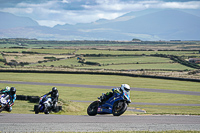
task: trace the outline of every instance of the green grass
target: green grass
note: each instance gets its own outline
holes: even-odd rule
[[[30,49],[31,52],[45,53],[56,54],[71,54],[75,52],[75,49]]]
[[[160,54],[175,55],[179,56],[188,55],[195,55],[199,53],[196,51],[125,51],[109,50],[90,50],[82,49],[78,51],[77,50],[76,54],[103,54],[118,55],[140,55],[144,54],[148,55],[153,54]]]
[[[0,52],[20,52],[21,53],[23,51],[27,51],[29,49],[24,49],[18,48],[20,49],[16,48],[18,49],[12,48],[0,48]]]
[[[23,49],[21,48],[16,49],[12,48],[0,48],[0,52],[19,52],[26,51],[42,53],[60,54],[74,53],[74,51],[76,55],[77,54],[102,54],[119,55],[136,55],[140,55],[144,54],[148,55],[153,54],[164,54],[171,55],[184,56],[182,55],[189,56],[198,56],[199,52],[195,51],[126,51],[108,50],[101,50],[85,49],[81,49],[76,52],[75,52],[75,49],[67,49],[61,48],[57,49],[49,48],[41,49],[41,47],[38,49],[27,48]],[[12,46],[17,46],[15,45],[9,45]]]
[[[35,52],[39,53],[54,54],[71,54],[75,52],[75,49],[55,49],[51,48],[39,49],[26,48],[24,49],[20,48],[14,49],[16,48],[0,48],[0,52],[17,52],[21,53],[22,51]]]
[[[162,93],[152,92],[132,91],[131,92],[131,96],[132,102],[136,102],[153,103],[171,103],[184,104],[182,103],[189,104],[197,104],[200,102],[199,97],[199,96],[188,95],[174,94]],[[89,88],[68,87],[61,86],[57,86],[58,90],[59,88],[60,98],[66,101],[73,100],[88,101],[92,101],[97,100],[97,97],[104,93],[111,91],[112,88],[105,89]],[[48,86],[32,85],[14,84],[10,84],[10,86],[15,86],[17,89],[17,94],[20,95],[27,95],[40,96],[50,91],[53,86]],[[6,84],[2,84],[1,82],[0,87],[1,88],[6,88],[4,87],[8,85]]]
[[[174,70],[172,71],[187,70],[193,70],[195,69],[180,64],[178,63],[174,63],[172,64],[173,61],[168,58],[155,57],[149,56],[140,56],[143,54],[147,55],[156,54],[162,54],[183,56],[185,56],[186,59],[189,56],[199,57],[199,55],[197,51],[127,51],[107,50],[103,50],[85,49],[81,49],[76,52],[75,51],[77,50],[73,49],[55,49],[51,48],[45,49],[25,49],[1,48],[0,51],[11,52],[19,52],[19,53],[12,55],[8,54],[6,57],[7,62],[10,62],[12,60],[17,60],[15,61],[20,62],[37,63],[35,64],[31,64],[27,67],[48,66],[58,67],[55,69],[59,69],[65,67],[70,67],[80,69],[78,68],[85,69],[108,69],[119,70],[152,69],[162,69],[161,71],[165,71],[163,69]],[[101,66],[83,65],[77,62],[79,61],[75,58],[74,58],[63,60],[55,61],[42,63],[38,63],[38,61],[42,61],[46,60],[42,57],[50,57],[63,58],[67,57],[67,55],[63,56],[62,54],[77,54],[75,55],[82,54],[105,54],[116,55],[116,56],[117,57],[82,57],[86,59],[86,61],[93,62],[97,62],[101,64]],[[25,51],[41,53],[48,53],[48,55],[28,54],[19,54],[23,51]],[[2,63],[0,63],[0,66],[6,67],[10,66],[6,66]],[[117,56],[117,55],[123,55],[121,54],[129,55],[131,56]],[[18,66],[19,69],[22,66]],[[132,56],[133,55],[139,55],[137,56]]]
[[[69,67],[81,65],[81,64],[77,62],[79,61],[75,58],[69,58],[71,59],[66,59],[62,60],[49,62],[42,63],[32,64],[27,66],[38,66],[39,65],[44,66],[42,65],[49,66],[54,65],[55,67],[62,66],[60,65],[64,66],[68,66]]]
[[[132,87],[142,88],[163,89],[174,90],[191,91],[195,91],[200,92],[200,88],[199,87],[200,83],[198,82],[181,81],[175,80],[154,79],[148,78],[131,77],[125,76],[102,75],[84,74],[53,74],[41,73],[43,74],[37,73],[11,73],[1,72],[0,75],[0,80],[17,81],[37,82],[52,83],[76,84],[94,85],[113,86],[120,86],[120,84],[125,83],[129,84]]]
[[[173,61],[167,58],[156,57],[140,56],[117,56],[115,57],[86,57],[84,58],[86,61],[97,62],[101,64],[110,64],[114,63],[114,64],[118,63],[116,64],[123,63],[147,63],[151,62],[155,63],[164,62],[171,62]]]
[[[167,89],[191,91],[195,91],[199,92],[199,83],[193,82],[179,81],[167,80],[155,79],[141,78],[137,78],[121,76],[88,75],[68,74],[46,74],[24,73],[0,73],[3,76],[0,76],[0,80],[22,81],[33,82],[61,83],[77,84],[96,85],[101,85],[120,86],[121,83],[127,83],[131,85],[131,87],[146,88],[163,89]],[[69,87],[59,86],[55,86],[58,88],[60,96],[59,98],[66,101],[63,106],[64,111],[57,114],[78,115],[86,115],[86,109],[90,103],[68,102],[72,100],[87,101],[94,101],[103,93],[109,92],[112,88],[105,89],[89,88]],[[131,98],[132,102],[153,103],[161,103],[194,104],[199,104],[200,101],[198,96],[175,94],[149,92],[131,91]],[[200,111],[200,107],[198,106],[193,107],[175,106],[166,106],[144,105],[130,105],[130,107],[138,107],[146,110],[148,114],[194,114],[198,115]],[[16,84],[9,84],[1,83],[0,86],[1,89],[5,88],[5,86],[15,86],[17,89],[17,95],[23,95],[40,96],[50,91],[53,86],[34,85]],[[22,101],[17,101],[13,107],[13,113],[33,113],[33,104],[28,102]],[[128,111],[124,114],[137,114],[137,112],[132,112]],[[26,108],[22,111],[21,107],[25,107]]]
[[[89,66],[75,67],[77,68],[84,69],[82,68],[87,69],[105,69],[120,70],[131,70],[150,69],[154,70],[152,69],[164,69],[177,71],[178,70],[192,70],[194,69],[189,67],[176,63],[163,63],[161,64],[127,64],[113,65],[93,66]]]
[[[156,114],[154,115],[159,114],[163,115],[167,114],[182,115],[200,115],[200,107],[198,106],[188,106],[190,107],[186,106],[167,106],[151,105],[130,105],[130,107],[138,108],[140,109],[144,109],[147,113],[148,114]],[[144,113],[133,112],[136,114],[142,114]]]

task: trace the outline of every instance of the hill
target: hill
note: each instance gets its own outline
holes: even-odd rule
[[[1,17],[0,25],[0,29],[7,29],[20,27],[35,26],[39,26],[38,23],[30,18],[26,17],[22,17],[16,16],[10,13],[0,12],[0,19]]]
[[[49,40],[132,40],[133,38],[137,38],[143,40],[200,40],[200,17],[191,13],[187,13],[186,11],[167,9],[169,10],[147,10],[135,12],[131,12],[112,20],[102,19],[92,23],[87,23],[85,24],[81,23],[74,25],[67,24],[63,25],[57,25],[52,28],[38,25],[36,21],[23,17],[18,17],[11,14],[5,13],[0,12],[0,17],[3,18],[0,22],[0,38],[12,38],[21,37],[42,39]]]

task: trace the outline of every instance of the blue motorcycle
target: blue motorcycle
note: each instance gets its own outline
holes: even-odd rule
[[[52,110],[53,109],[52,100],[51,98],[46,96],[45,94],[44,96],[40,98],[39,103],[39,105],[35,106],[35,110],[34,108],[35,112],[35,114],[38,114],[40,112],[44,112],[45,114],[49,114]]]
[[[101,100],[95,101],[90,104],[87,110],[87,114],[90,116],[94,116],[98,114],[113,114],[113,116],[119,116],[123,114],[127,109],[127,106],[130,102],[131,104],[130,94],[131,93],[126,90],[122,89],[121,88],[121,93],[118,93],[114,92],[114,95],[106,101],[102,102]]]

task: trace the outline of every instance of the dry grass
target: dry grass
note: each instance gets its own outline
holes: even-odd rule
[[[16,60],[18,62],[23,62],[34,63],[38,63],[36,62],[41,61],[48,60],[43,58],[45,57],[49,57],[62,58],[66,58],[74,56],[72,55],[56,55],[40,54],[30,54],[14,53],[7,53],[3,56],[5,57],[7,62],[11,62],[11,60]]]

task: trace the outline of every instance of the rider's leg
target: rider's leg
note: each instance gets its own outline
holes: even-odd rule
[[[12,111],[12,107],[8,106],[4,109],[6,109],[6,111],[11,112]]]
[[[56,109],[57,105],[57,101],[54,101],[53,104],[53,109]]]
[[[105,101],[109,99],[109,98],[113,96],[113,93],[111,92],[107,92],[107,93],[102,95],[101,100],[101,101]]]

